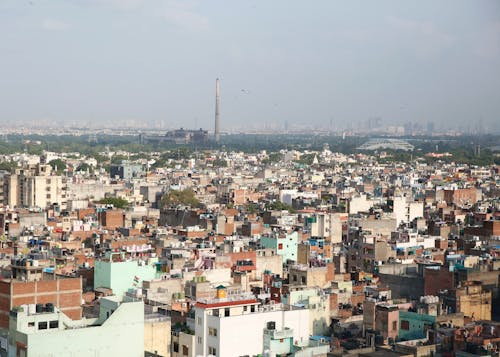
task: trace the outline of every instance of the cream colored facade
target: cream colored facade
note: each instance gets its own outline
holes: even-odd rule
[[[5,197],[10,207],[34,207],[45,208],[55,204],[59,205],[62,209],[66,209],[66,183],[63,176],[56,175],[52,175],[52,169],[50,165],[46,165],[38,164],[27,168],[17,169],[15,174],[10,175],[6,183],[6,190]]]
[[[171,320],[166,316],[156,315],[154,316],[145,316],[144,327],[144,351],[156,357],[169,357],[171,348]]]

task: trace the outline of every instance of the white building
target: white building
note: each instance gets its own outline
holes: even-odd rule
[[[286,308],[280,304],[261,306],[257,300],[251,295],[240,295],[232,297],[198,301],[194,307],[195,313],[194,323],[195,337],[195,356],[206,356],[213,355],[219,357],[233,357],[262,354],[264,350],[264,332],[268,322],[275,322],[276,330],[282,330],[286,327],[293,330],[293,339],[294,345],[307,346],[309,342],[309,310],[300,308]]]
[[[342,243],[342,229],[343,223],[347,221],[348,215],[347,213],[316,213],[315,216],[315,220],[311,225],[311,236],[316,237],[325,238],[329,238],[332,243]]]
[[[412,221],[416,218],[423,217],[423,211],[424,209],[423,202],[418,202],[410,201],[405,195],[400,197],[394,197],[394,201],[393,208],[394,216],[398,225],[402,223],[408,223]]]
[[[367,212],[369,211],[372,206],[373,208],[374,203],[372,200],[368,199],[366,195],[365,194],[362,194],[351,197],[349,201],[349,214],[356,214],[360,212]]]

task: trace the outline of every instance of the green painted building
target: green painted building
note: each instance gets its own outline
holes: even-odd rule
[[[434,316],[407,311],[399,311],[399,327],[398,340],[408,340],[421,339],[427,337],[427,330],[432,329],[436,321],[436,317]]]
[[[144,305],[142,301],[114,296],[100,298],[100,314],[97,318],[77,320],[72,320],[56,308],[52,308],[37,312],[26,306],[13,309],[10,313],[8,347],[8,356],[13,357],[17,356],[28,357],[66,356],[79,357],[93,356],[97,357],[118,356],[144,357]]]
[[[260,238],[260,243],[263,248],[269,248],[274,250],[277,255],[281,255],[284,263],[288,260],[297,261],[298,239],[298,232],[293,232],[289,234],[282,232],[274,232]]]
[[[146,260],[125,260],[125,253],[111,253],[104,260],[95,260],[94,275],[94,289],[99,288],[107,288],[112,289],[114,295],[121,296],[130,289],[138,288],[142,288],[142,281],[149,281],[161,277],[162,272],[157,269],[158,258],[149,258]]]

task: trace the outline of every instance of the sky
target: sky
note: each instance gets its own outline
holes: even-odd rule
[[[409,0],[345,1],[323,0],[305,1],[285,0],[0,0],[0,122],[11,125],[22,122],[103,123],[120,121],[172,128],[176,127],[213,129],[216,77],[221,79],[221,128],[240,128],[288,123],[340,128],[374,117],[380,117],[385,125],[409,122],[434,122],[437,128],[446,126],[466,128],[481,123],[486,130],[500,130],[500,2],[496,0]]]

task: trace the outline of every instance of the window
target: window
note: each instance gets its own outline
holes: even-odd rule
[[[224,316],[226,317],[230,316],[230,308],[225,308],[224,311]]]
[[[306,284],[306,277],[304,276],[301,277],[301,282],[302,284]]]
[[[201,317],[198,317],[197,319],[198,325],[201,325],[202,324],[202,320]]]
[[[401,320],[401,329],[404,330],[409,330],[409,321],[405,320]]]
[[[34,327],[35,326],[35,322],[28,322],[28,327]]]
[[[183,344],[182,349],[183,349],[182,354],[186,356],[190,353],[189,352],[188,346],[184,345]]]
[[[251,305],[251,312],[255,312],[255,305]]]
[[[296,282],[297,282],[298,278],[297,275],[294,274],[293,277],[293,281]]]
[[[38,328],[39,330],[43,330],[47,329],[47,322],[45,321],[43,322],[39,322],[38,324]]]
[[[50,199],[51,197],[50,193],[49,195],[48,193],[46,196],[47,199]]]
[[[247,312],[248,308],[248,306],[244,306],[243,309],[244,312]]]
[[[216,337],[217,335],[217,329],[215,328],[209,328],[209,335],[212,336]]]
[[[58,328],[59,324],[59,321],[58,320],[54,320],[49,322],[49,327],[50,329],[57,328]]]
[[[279,250],[283,249],[283,244],[281,243],[278,244],[278,248]]]
[[[208,349],[208,354],[211,355],[216,355],[216,348],[214,347],[209,346]]]
[[[393,321],[392,324],[392,330],[397,330],[397,321]]]
[[[219,316],[219,309],[214,309],[212,313],[214,317],[215,316]]]
[[[202,338],[200,335],[198,338],[198,344],[202,344]]]
[[[179,352],[179,346],[178,342],[174,342],[173,347],[173,351],[175,352]]]

